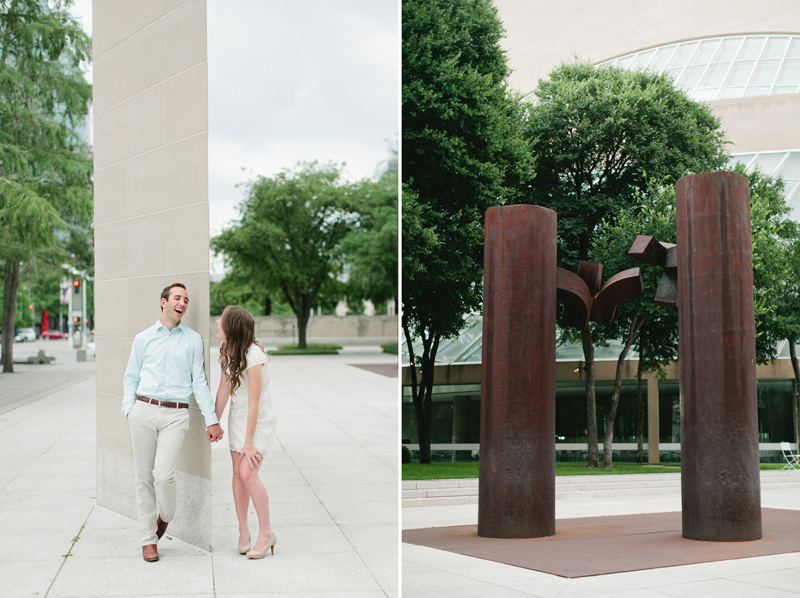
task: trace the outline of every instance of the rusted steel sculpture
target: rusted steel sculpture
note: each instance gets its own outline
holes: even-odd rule
[[[641,263],[651,265],[661,266],[663,270],[654,302],[657,305],[677,309],[677,245],[668,243],[661,243],[650,236],[638,236],[634,243],[629,251],[629,255]]]
[[[482,384],[478,529],[478,536],[504,538],[527,538],[555,535],[555,376],[557,272],[556,263],[556,212],[539,206],[516,205],[491,208],[487,211],[485,228]]]
[[[583,330],[590,320],[610,325],[619,300],[642,293],[642,282],[638,267],[613,276],[601,289],[602,265],[592,262],[580,262],[578,275],[556,267],[556,213],[540,206],[517,205],[492,208],[486,213],[482,382],[478,531],[478,536],[501,538],[529,538],[555,535],[555,366],[557,297],[564,301],[567,324]]]
[[[596,262],[579,261],[578,275],[558,267],[558,288],[557,297],[565,306],[564,322],[567,326],[581,330],[585,329],[589,320],[606,326],[611,325],[618,303],[625,299],[641,295],[643,291],[643,285],[639,268],[628,269],[613,276],[600,288],[603,266]]]
[[[639,237],[629,252],[643,263],[654,263],[677,271],[677,304],[679,315],[680,379],[682,400],[681,411],[681,461],[683,538],[705,541],[729,541],[756,540],[762,537],[760,496],[754,308],[749,188],[747,178],[728,172],[715,172],[685,177],[676,184],[677,218],[677,249],[648,237]],[[659,294],[668,305],[672,283],[663,278]],[[673,266],[669,257],[670,251],[677,255]]]

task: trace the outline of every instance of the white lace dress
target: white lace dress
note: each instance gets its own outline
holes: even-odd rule
[[[274,444],[277,419],[274,391],[268,364],[268,356],[254,343],[248,350],[246,357],[247,366],[241,377],[241,383],[235,393],[231,395],[230,409],[228,423],[228,431],[230,450],[237,452],[241,452],[245,443],[249,405],[248,400],[249,378],[247,370],[259,364],[262,364],[262,383],[257,422],[254,439],[254,446],[264,454]]]

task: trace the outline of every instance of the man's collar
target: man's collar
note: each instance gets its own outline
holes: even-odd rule
[[[159,318],[155,324],[155,330],[158,331],[162,328],[170,332],[168,328],[163,324],[160,318]],[[185,328],[183,323],[182,321],[176,326],[175,330],[178,330],[183,331]]]

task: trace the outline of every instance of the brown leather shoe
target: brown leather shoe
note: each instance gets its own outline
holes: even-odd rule
[[[164,534],[168,526],[169,522],[165,522],[161,519],[159,514],[157,521],[157,538],[160,540]]]
[[[151,544],[143,546],[143,558],[145,561],[152,562],[159,560],[159,556],[156,544]]]

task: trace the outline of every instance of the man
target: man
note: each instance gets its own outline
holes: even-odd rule
[[[211,396],[204,372],[204,357],[202,336],[180,322],[188,308],[188,295],[184,284],[174,283],[162,291],[160,300],[162,316],[153,326],[138,334],[135,338],[124,378],[122,412],[129,422],[136,480],[137,509],[144,561],[158,561],[157,542],[163,535],[176,510],[176,492],[174,474],[184,436],[189,426],[189,398],[192,393],[204,417],[209,441],[216,442],[224,436],[215,413],[215,402]]]

